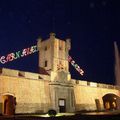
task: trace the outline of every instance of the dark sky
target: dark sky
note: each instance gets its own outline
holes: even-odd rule
[[[36,44],[36,40],[40,35],[44,39],[48,38],[50,32],[55,32],[57,37],[62,39],[71,38],[72,46],[72,50],[71,48],[70,54],[79,65],[84,69],[85,73],[83,77],[78,74],[76,70],[72,67],[70,67],[71,72],[73,78],[104,83],[108,83],[113,84],[115,80],[114,75],[114,51],[113,42],[117,41],[119,48],[120,46],[120,4],[119,0],[0,0],[0,56],[8,54]],[[37,72],[38,66],[38,53],[36,53],[20,59],[18,59],[13,61],[5,64],[4,65],[0,64],[0,67],[4,67],[9,68],[33,72]]]

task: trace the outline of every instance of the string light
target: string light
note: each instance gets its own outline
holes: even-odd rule
[[[26,48],[20,51],[18,51],[14,53],[7,54],[6,56],[1,56],[0,59],[0,63],[4,64],[11,61],[15,60],[19,58],[27,56],[34,53],[38,51],[37,46],[38,45],[33,45],[35,46],[32,46],[28,48]],[[68,60],[71,64],[80,74],[81,75],[83,76],[84,72],[79,66],[79,65],[75,63],[75,62],[70,55],[69,57],[68,55]],[[59,66],[58,65],[58,69],[61,69],[59,67],[62,67],[60,66]]]
[[[81,75],[83,76],[84,72],[78,65],[79,64],[76,64],[74,60],[73,60],[71,56],[68,56],[68,60],[71,64],[80,74]]]
[[[7,54],[6,56],[1,56],[0,59],[0,63],[4,64],[11,61],[15,60],[19,58],[24,57],[28,55],[32,54],[38,51],[37,48],[37,46],[35,45],[33,46],[32,46],[28,48],[26,48],[20,51],[18,51],[14,53]]]

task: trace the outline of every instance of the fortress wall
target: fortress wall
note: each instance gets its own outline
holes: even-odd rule
[[[2,98],[1,96],[6,93],[9,94],[13,94],[16,98],[17,105],[16,106],[16,113],[28,113],[47,112],[51,107],[52,101],[50,95],[50,87],[49,83],[50,79],[50,76],[44,75],[39,74],[35,73],[26,72],[15,70],[5,69],[3,68],[0,75],[0,112],[1,114],[2,104]],[[120,87],[116,86],[98,83],[85,81],[75,80],[73,79],[71,80],[74,86],[74,95],[71,95],[74,97],[75,95],[75,106],[76,111],[85,110],[96,110],[96,104],[95,99],[99,100],[101,107],[102,110],[103,108],[103,102],[102,98],[105,94],[112,93],[116,94],[116,95],[120,96],[119,92],[120,88]],[[74,98],[71,97],[70,99],[74,99]],[[54,76],[52,75],[51,75],[53,78],[56,74]],[[67,94],[71,94],[69,93],[64,93]],[[63,91],[65,90],[61,88]],[[69,100],[69,99],[67,100],[68,102]],[[69,78],[64,78],[67,79]]]
[[[39,79],[38,80],[32,79],[27,79],[23,77],[15,77],[5,76],[1,75],[0,78],[0,103],[2,103],[2,99],[1,96],[5,93],[10,93],[15,95],[17,104],[16,107],[16,113],[28,113],[43,112],[47,112],[48,108],[49,109],[51,101],[48,93],[49,89],[49,84],[47,80],[46,81]]]
[[[28,72],[27,72],[16,70],[4,68],[2,68],[1,71],[1,75],[9,76],[14,77],[22,77],[30,79],[37,79],[50,80],[50,76],[36,73]]]
[[[75,100],[75,105],[76,111],[85,110],[95,110],[97,109],[96,106],[95,100],[98,99],[100,103],[101,107],[101,109],[105,109],[103,107],[103,102],[102,98],[105,94],[112,93],[113,93],[119,96],[119,91],[115,89],[105,88],[99,87],[95,87],[95,84],[90,84],[93,86],[87,85],[88,86],[84,85],[77,84],[74,86]]]

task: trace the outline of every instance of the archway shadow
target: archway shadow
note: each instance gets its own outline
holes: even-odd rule
[[[15,113],[15,111],[16,99],[13,95],[7,94],[3,94],[5,95],[2,95],[3,102],[2,109],[2,114],[5,115],[14,115]]]
[[[116,110],[120,109],[120,97],[112,93],[109,93],[107,94],[102,97],[103,101],[104,109],[107,110]]]

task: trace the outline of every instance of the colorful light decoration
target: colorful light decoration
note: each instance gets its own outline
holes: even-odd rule
[[[68,56],[68,60],[71,64],[80,74],[81,75],[83,76],[84,72],[78,65],[79,64],[76,64],[74,60],[73,60],[71,56]]]
[[[14,53],[13,52],[9,54],[8,54],[5,56],[1,56],[0,59],[0,63],[4,64],[11,61],[15,60],[19,58],[27,56],[34,53],[38,51],[37,46],[38,45],[33,45],[35,46],[32,46],[28,48],[26,48],[20,51],[18,51]],[[68,60],[71,64],[80,74],[81,75],[83,76],[84,72],[75,62],[70,55],[69,57],[68,55]],[[61,65],[59,66],[58,64],[58,69],[60,69],[61,67]],[[63,69],[63,66],[62,68]]]
[[[35,45],[33,46],[32,46],[28,48],[26,48],[20,51],[18,51],[14,53],[7,54],[6,56],[1,56],[0,59],[0,63],[4,64],[11,61],[15,60],[19,58],[24,57],[28,55],[32,54],[38,51],[37,46]]]

